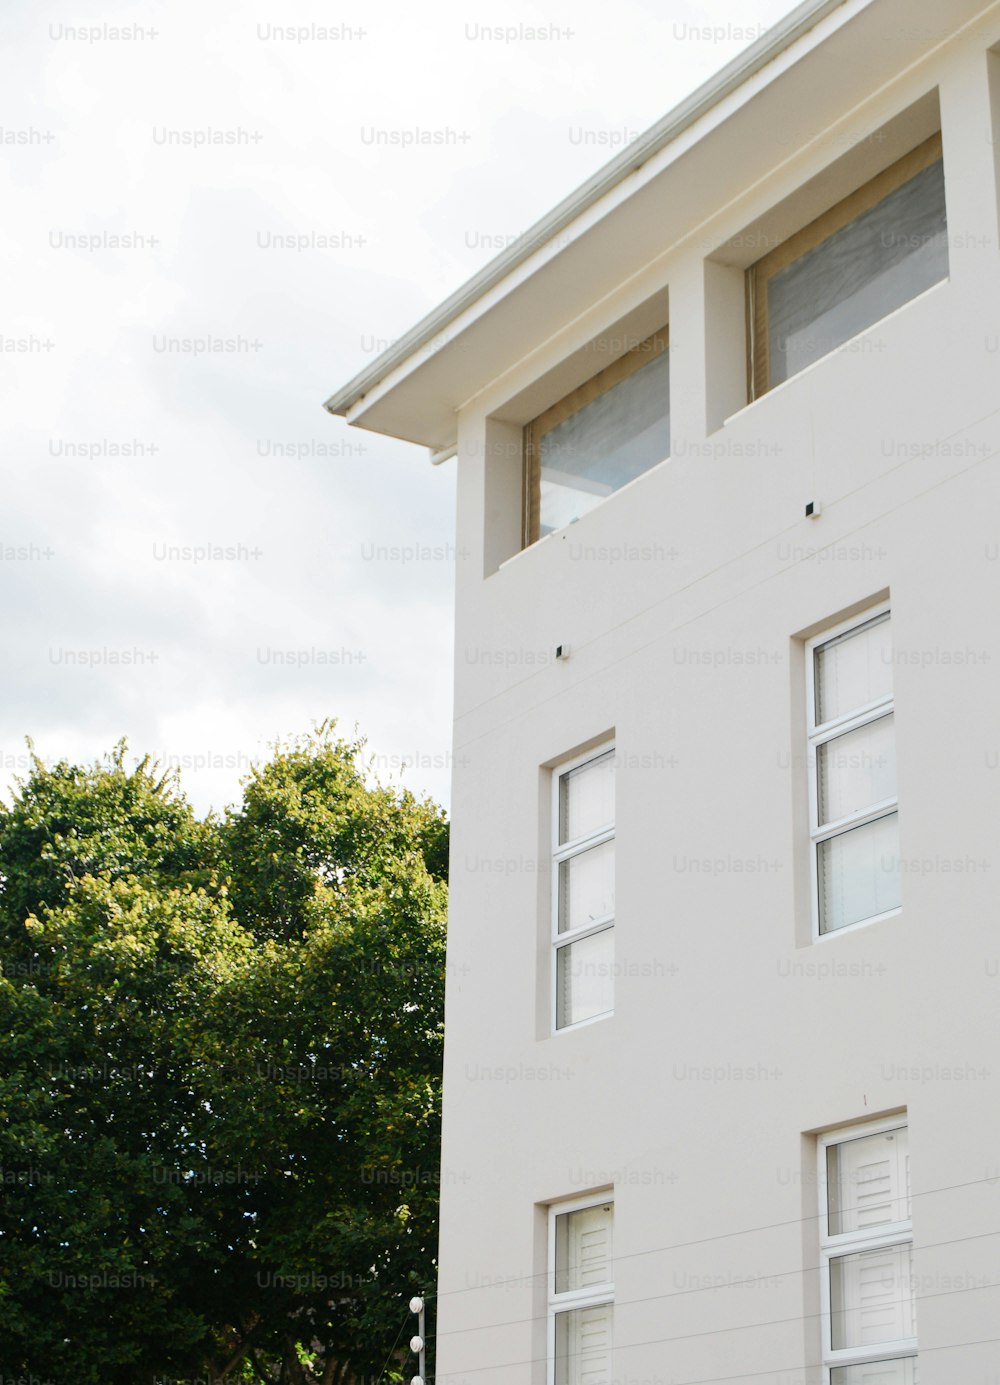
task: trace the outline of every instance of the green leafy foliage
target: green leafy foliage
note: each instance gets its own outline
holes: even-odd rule
[[[340,741],[329,724],[276,752],[247,778],[243,806],[222,818],[196,819],[175,780],[144,761],[129,769],[124,745],[94,767],[35,764],[0,824],[0,1374],[66,1385],[168,1385],[197,1380],[339,1385],[399,1376],[395,1346],[410,1294],[432,1282],[436,1238],[447,826],[439,808],[365,781],[360,744]]]

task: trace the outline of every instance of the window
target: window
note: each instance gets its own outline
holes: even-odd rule
[[[549,1233],[549,1385],[611,1385],[611,1366],[614,1286],[612,1268],[613,1203],[606,1199],[558,1204],[550,1208]]]
[[[613,1011],[615,860],[614,827],[614,749],[610,746],[571,763],[555,775],[553,882],[553,931],[555,996],[555,1028],[560,1029],[602,1017]]]
[[[949,275],[941,138],[935,135],[758,261],[747,272],[749,383],[751,400],[781,383]]]
[[[906,1123],[885,1120],[831,1133],[819,1141],[819,1163],[823,1358],[829,1385],[917,1385],[915,1286],[913,1274],[908,1135]]]
[[[526,426],[524,439],[525,497],[524,538],[525,545],[568,525],[599,504],[601,500],[668,457],[670,448],[668,339],[666,328],[645,340]]]
[[[890,610],[882,608],[865,618],[855,618],[807,644],[807,680],[811,834],[814,912],[818,936],[886,916],[900,908],[900,874],[892,681]]]

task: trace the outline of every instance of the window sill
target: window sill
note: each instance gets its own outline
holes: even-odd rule
[[[556,1038],[569,1033],[574,1033],[596,1024],[605,1022],[614,1018],[615,1011],[609,1011],[575,1023],[557,1028],[553,1028],[549,1037]]]
[[[814,932],[812,942],[817,943],[826,943],[833,939],[861,930],[884,921],[898,917],[902,912],[902,906],[843,927],[823,933]]]

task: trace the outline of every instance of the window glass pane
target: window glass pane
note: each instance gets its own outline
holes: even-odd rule
[[[557,950],[557,1028],[563,1027],[612,1012],[613,1007],[614,981],[614,929],[610,927]]]
[[[889,612],[817,647],[814,652],[815,693],[816,699],[815,716],[817,725],[837,719],[892,693],[892,652]]]
[[[909,1143],[907,1127],[902,1127],[836,1144],[827,1148],[827,1178],[829,1233],[835,1235],[863,1231],[910,1219]]]
[[[889,715],[820,745],[817,751],[819,814],[820,825],[833,822],[896,796],[896,767],[893,717]]]
[[[611,1385],[612,1304],[603,1304],[555,1315],[555,1385]]]
[[[610,751],[560,776],[559,801],[559,844],[591,835],[597,831],[610,826],[614,820],[614,752]]]
[[[894,813],[857,828],[852,828],[818,845],[820,932],[827,933],[900,907],[900,868],[898,848],[898,815]]]
[[[597,505],[602,499],[669,456],[669,350],[663,352],[541,436],[538,447],[541,476],[540,511],[540,537],[565,526]]]
[[[559,864],[559,894],[558,930],[561,934],[614,915],[615,899],[615,843],[611,840],[573,856]]]
[[[831,1347],[835,1350],[854,1347],[868,1347],[884,1343],[906,1340],[916,1335],[914,1280],[912,1273],[912,1244],[900,1245],[838,1257],[830,1261],[831,1321]]]
[[[917,1357],[909,1357],[833,1368],[830,1375],[831,1385],[918,1385]]]
[[[612,1280],[612,1246],[613,1204],[605,1203],[557,1215],[555,1219],[555,1293],[564,1293],[609,1284]]]
[[[939,160],[768,280],[768,324],[769,384],[774,387],[949,275],[943,167]]]

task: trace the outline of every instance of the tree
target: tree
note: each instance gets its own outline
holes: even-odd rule
[[[397,1338],[409,1295],[432,1279],[436,1231],[443,972],[446,824],[439,808],[365,781],[359,743],[344,742],[327,723],[250,773],[241,807],[222,818],[196,819],[175,780],[144,761],[127,769],[125,745],[92,768],[35,765],[0,820],[1,1042],[0,1369],[76,1385],[214,1380],[255,1380],[345,1385],[380,1371]]]

